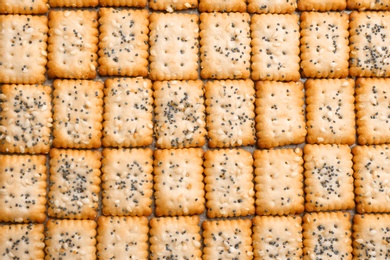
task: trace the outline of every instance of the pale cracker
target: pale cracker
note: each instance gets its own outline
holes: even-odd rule
[[[202,214],[205,208],[204,205],[205,201],[204,197],[203,170],[203,150],[200,148],[191,148],[187,149],[176,149],[154,150],[154,180],[155,214],[158,216],[169,216]]]
[[[53,84],[54,89],[53,94],[54,113],[53,114],[53,146],[59,148],[99,148],[101,145],[103,110],[103,83],[98,81],[76,80],[55,80]]]
[[[50,217],[77,219],[93,219],[97,216],[100,185],[100,179],[101,155],[100,151],[84,150],[68,150],[52,149],[50,152],[50,190],[48,196],[48,204],[49,206],[48,213]]]
[[[257,80],[297,81],[300,79],[300,59],[299,55],[300,51],[299,46],[300,42],[299,23],[298,25],[299,18],[297,14],[287,14],[285,15],[273,14],[252,15],[251,28],[252,44],[252,79]]]
[[[307,144],[304,148],[305,187],[306,199],[305,207],[306,211],[343,210],[353,209],[355,205],[354,200],[354,194],[352,162],[352,155],[349,146],[345,145],[313,145]]]
[[[154,10],[159,10],[163,11],[163,10],[171,13],[178,10],[184,10],[188,9],[197,8],[198,6],[198,0],[150,0],[149,3],[149,7]]]
[[[0,13],[13,14],[45,14],[48,10],[48,3],[47,5],[48,0],[0,0]]]
[[[49,11],[49,28],[48,53],[48,77],[53,78],[88,79],[92,79],[96,77],[98,42],[98,15],[97,11],[81,10],[74,11],[67,10],[63,11]]]
[[[256,116],[256,129],[257,143],[260,148],[268,148],[293,144],[304,143],[306,134],[304,111],[304,101],[303,84],[300,82],[287,82],[289,83],[266,81],[259,81],[256,85],[256,110],[255,108]]]
[[[353,79],[321,79],[317,80],[309,79],[305,82],[306,104],[307,130],[308,134],[306,139],[308,143],[321,143],[346,144],[350,145],[354,144],[356,139],[355,118],[355,106],[354,89],[355,83]]]
[[[31,84],[41,84],[45,81],[46,77],[45,78],[47,59],[47,54],[46,50],[47,46],[48,20],[46,16],[16,15],[0,15],[0,83]]]
[[[206,141],[206,130],[203,84],[201,80],[195,81],[172,81],[154,82],[153,86],[154,90],[155,117],[154,118],[155,123],[154,128],[156,139],[156,146],[159,148],[173,148],[200,147],[204,145]]]
[[[283,14],[288,13],[292,13],[296,10],[297,6],[297,0],[248,0],[248,12],[251,13],[278,13]]]
[[[135,78],[110,78],[105,81],[104,95],[103,134],[102,144],[106,147],[132,147],[147,146],[153,143],[153,97],[152,84],[149,79]]]
[[[299,214],[304,211],[303,175],[303,164],[302,151],[299,147],[294,149],[262,150],[255,150],[254,154],[256,201],[256,213],[259,215],[276,215]]]
[[[251,228],[253,222],[249,219],[238,219],[234,220],[223,220],[211,221],[207,220],[202,223],[203,231],[204,244],[203,253],[203,260],[228,259],[233,259],[248,260],[253,259],[252,237],[251,239],[252,232]]]
[[[256,216],[253,220],[253,233],[252,237],[253,243],[253,250],[255,259],[283,259],[298,260],[302,258],[302,228],[301,224],[302,220],[300,216],[284,216],[280,217],[262,216]]]
[[[98,220],[97,239],[97,255],[99,259],[131,259],[148,260],[148,233],[149,229],[148,224],[148,219],[145,217],[105,217],[101,216]]]
[[[379,0],[381,1],[375,0],[347,0],[347,8],[349,9],[362,11],[369,10],[390,10],[390,0]]]
[[[153,169],[153,153],[151,149],[104,149],[102,153],[103,154],[102,165],[102,211],[104,215],[125,216],[149,216],[152,212],[152,202],[151,198],[153,191],[153,177],[152,173]]]
[[[13,259],[26,260],[30,259],[39,260],[44,260],[44,249],[45,245],[44,240],[44,224],[18,224],[16,225],[0,225],[0,256],[3,260],[8,259]]]
[[[110,8],[100,8],[99,15],[100,32],[99,39],[99,57],[98,61],[99,65],[98,71],[100,75],[138,76],[148,76],[148,44],[149,22],[148,17],[149,15],[147,10],[121,10]]]
[[[206,106],[207,118],[206,123],[208,130],[208,145],[211,147],[230,147],[251,145],[255,143],[255,115],[254,111],[255,95],[254,83],[250,80],[229,80],[225,81],[210,81],[206,82],[205,87]]]
[[[356,205],[357,212],[361,213],[380,212],[390,212],[390,145],[379,145],[377,146],[355,146],[352,150],[354,156],[353,158],[354,164],[353,169],[354,169]]]
[[[301,11],[322,11],[320,12],[329,11],[342,11],[346,9],[347,4],[347,0],[299,0],[298,3],[298,9]]]
[[[349,50],[348,14],[335,12],[330,13],[304,12],[301,15],[301,21],[300,25],[301,29],[301,65],[303,76],[309,78],[340,78],[347,77],[349,72],[348,69],[349,63],[348,63],[350,48]]]
[[[150,221],[150,253],[151,251],[150,260],[171,259],[201,259],[202,254],[200,241],[201,237],[199,223],[200,225],[200,220],[199,216],[187,216],[183,217],[161,218],[152,218]]]
[[[319,259],[352,259],[351,232],[350,213],[346,212],[342,212],[324,212],[305,214],[303,218],[303,225],[304,249],[303,247],[304,260]]]
[[[90,7],[94,7],[98,5],[99,4],[99,0],[49,0],[49,3],[50,7],[71,7],[75,8]]]
[[[202,12],[245,12],[246,10],[246,0],[199,0],[199,11]]]
[[[201,39],[200,42],[201,46],[200,50],[201,54],[201,77],[205,79],[246,79],[250,77],[250,57],[251,49],[250,45],[251,41],[250,34],[250,17],[248,13],[202,13],[200,16],[200,35]]]
[[[47,154],[50,148],[51,142],[50,138],[52,122],[51,87],[47,86],[33,85],[3,85],[0,88],[0,152],[14,153]]]
[[[0,155],[0,222],[36,222],[41,223],[45,221],[46,217],[46,198],[47,176],[46,157],[42,155]]]
[[[194,80],[198,78],[199,43],[198,36],[199,38],[198,16],[194,14],[190,14],[176,13],[172,14],[158,13],[153,13],[149,16],[150,24],[149,26],[150,30],[149,40],[150,48],[150,79],[155,80]]]
[[[242,149],[222,149],[220,150],[209,150],[205,152],[205,159],[204,163],[205,171],[205,182],[207,214],[208,218],[223,217],[231,217],[251,215],[255,213],[254,198],[255,193],[253,179],[253,159],[251,153]]]
[[[99,0],[99,5],[102,6],[113,6],[120,7],[118,6],[129,7],[144,7],[146,6],[148,1],[146,0]]]

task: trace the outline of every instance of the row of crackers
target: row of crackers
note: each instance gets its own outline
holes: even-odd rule
[[[98,224],[91,220],[48,220],[45,234],[43,224],[17,225],[8,225],[0,226],[0,256],[5,257],[22,259],[26,257],[38,260],[44,258],[46,252],[46,259],[182,259],[303,259],[388,259],[390,255],[390,214],[375,214],[355,215],[353,219],[353,234],[351,231],[350,214],[346,212],[327,212],[325,213],[307,213],[302,218],[298,216],[276,217],[258,216],[253,219],[203,221],[202,226],[203,246],[201,239],[199,217],[152,218],[149,223],[147,217],[99,217]]]
[[[47,16],[9,15],[0,15],[0,51],[4,54],[0,58],[0,83],[42,84],[46,79],[46,64],[48,78],[93,79],[98,73],[102,76],[148,76],[153,80],[195,80],[199,78],[198,69],[203,79],[241,79],[291,81],[298,81],[301,77],[316,78],[373,77],[390,77],[390,26],[390,12],[333,12],[329,13],[304,12],[299,16],[295,14],[267,14],[255,15],[251,18],[248,13],[202,13],[202,15],[177,13],[172,14],[160,13],[149,14],[147,10],[122,10],[102,7],[99,19],[97,11],[79,10],[51,11]]]

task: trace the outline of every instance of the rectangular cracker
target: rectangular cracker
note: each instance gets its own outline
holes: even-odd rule
[[[387,25],[390,24],[390,12],[362,12],[352,11],[350,15],[350,76],[355,77],[390,77],[390,53],[389,49],[390,41],[390,27]]]
[[[250,45],[251,41],[250,34],[250,17],[248,13],[202,13],[200,16],[200,33],[201,41],[200,39],[201,65],[201,77],[205,79],[246,79],[250,77],[250,56],[251,50]]]
[[[153,153],[151,149],[104,149],[102,153],[103,157],[102,162],[102,211],[105,216],[149,216],[152,212],[152,202],[151,198],[153,191],[153,177],[152,173],[153,169]]]
[[[53,114],[53,146],[59,148],[99,148],[101,145],[103,110],[103,83],[99,81],[75,80],[55,80],[53,84],[54,89],[53,94],[54,113]]]
[[[204,189],[203,178],[203,150],[200,148],[190,148],[188,149],[154,150],[154,180],[155,214],[158,216],[171,216],[194,215],[199,215],[203,213],[205,209]]]
[[[294,149],[260,150],[255,150],[254,155],[255,178],[256,198],[256,214],[261,215],[276,215],[299,214],[304,211],[303,175],[303,164],[302,151],[299,147]]]
[[[202,12],[241,12],[241,13],[246,11],[246,0],[227,0],[229,1],[223,0],[198,0],[200,1],[199,6],[199,11]]]
[[[296,10],[297,6],[297,0],[248,0],[248,12],[251,13],[277,13],[279,14],[292,13]]]
[[[354,259],[390,259],[390,249],[389,245],[390,241],[390,215],[386,214],[368,214],[360,215],[356,214],[353,219],[353,251]]]
[[[350,145],[354,144],[356,139],[355,118],[355,106],[354,89],[355,83],[353,79],[309,79],[305,82],[306,104],[307,130],[308,134],[306,139],[308,143],[321,143],[346,144]]]
[[[172,81],[154,82],[153,86],[154,90],[154,103],[155,107],[154,114],[154,129],[156,140],[156,147],[161,148],[179,148],[200,147],[204,145],[206,141],[205,117],[204,94],[202,81],[198,80],[196,81]]]
[[[254,198],[255,193],[253,179],[253,159],[251,153],[242,149],[222,149],[218,150],[209,150],[205,152],[205,158],[204,165],[206,198],[207,214],[208,218],[223,217],[234,217],[250,215],[255,213]]]
[[[45,14],[48,10],[48,3],[47,5],[48,0],[1,0],[0,5],[0,13],[11,14]]]
[[[152,218],[150,221],[150,253],[151,251],[150,260],[169,259],[200,259],[202,255],[200,239],[201,240],[200,230],[199,223],[200,225],[200,220],[199,216],[184,216],[180,217],[160,218]]]
[[[64,11],[49,11],[49,28],[48,53],[48,77],[53,78],[88,79],[92,79],[96,77],[98,42],[98,14],[96,11],[82,10],[73,11],[68,10]]]
[[[346,145],[315,145],[307,144],[304,148],[305,187],[306,199],[305,207],[306,211],[343,210],[353,209],[355,205],[354,200],[354,194],[352,162],[352,158],[351,149]]]
[[[2,85],[0,89],[0,152],[15,153],[47,154],[50,150],[51,138],[50,136],[52,123],[51,87],[38,85]]]
[[[47,228],[45,240],[46,246],[45,250],[46,254],[46,259],[60,259],[64,260],[79,259],[96,259],[96,222],[92,220],[54,220],[52,219],[47,222],[46,227]]]
[[[367,144],[381,144],[390,142],[390,108],[388,103],[389,97],[389,91],[390,79],[382,79],[374,78],[368,79],[360,78],[356,80],[356,119],[358,139],[358,143],[362,145]]]
[[[145,7],[147,4],[147,0],[99,0],[99,5],[102,6],[112,6],[121,7],[119,6],[128,7]]]
[[[194,80],[198,78],[198,66],[199,38],[198,16],[195,14],[171,13],[173,14],[159,13],[153,13],[149,16],[150,26],[149,24],[150,32],[149,38],[150,50],[150,79],[155,80]]]
[[[46,196],[47,178],[46,157],[42,155],[0,155],[0,222],[14,222],[18,223],[35,222],[41,223],[45,221],[46,217]]]
[[[98,71],[100,75],[119,76],[148,76],[148,44],[149,22],[148,17],[149,15],[147,10],[121,10],[110,8],[100,8],[99,15],[100,32],[99,39],[99,57],[98,61],[99,65]]]
[[[327,11],[342,11],[346,9],[347,4],[347,0],[299,0],[298,3],[298,9],[301,11],[318,11],[322,12]]]
[[[150,0],[149,3],[149,7],[154,10],[166,11],[170,13],[171,13],[178,10],[184,10],[198,7],[198,0]]]
[[[148,224],[148,219],[145,217],[106,217],[102,216],[98,218],[97,241],[97,255],[99,259],[131,259],[148,260],[148,233],[149,229]]]
[[[211,147],[231,147],[251,145],[255,143],[255,115],[254,111],[255,95],[254,83],[250,80],[228,80],[226,81],[208,81],[205,85],[206,108],[207,118],[206,123],[208,131],[208,145]]]
[[[45,245],[44,240],[44,224],[18,224],[16,225],[0,225],[0,257],[3,259],[25,259],[44,260],[44,249]]]
[[[252,47],[252,80],[297,81],[300,79],[300,57],[299,40],[300,36],[299,29],[299,18],[297,14],[287,14],[283,15],[275,14],[252,15],[251,27]]]
[[[390,212],[390,189],[389,185],[390,181],[390,174],[389,176],[390,168],[390,145],[379,145],[377,146],[356,146],[352,149],[354,165],[353,168],[354,169],[356,205],[357,212],[361,213],[380,212]]]
[[[300,216],[283,216],[279,217],[263,216],[257,216],[253,218],[253,233],[252,237],[253,243],[253,250],[255,259],[283,259],[298,260],[302,258],[302,228],[301,224],[302,220]]]
[[[48,204],[49,206],[48,213],[50,217],[77,219],[94,219],[97,215],[100,186],[100,179],[101,155],[100,151],[94,150],[72,150],[52,149],[50,152],[50,187]]]
[[[309,78],[343,78],[348,76],[349,43],[348,39],[349,35],[348,28],[348,14],[335,12],[330,13],[304,12],[301,15],[301,21],[300,25],[301,29],[301,65],[303,76]]]
[[[268,148],[293,144],[303,143],[307,132],[305,127],[304,106],[304,99],[303,86],[302,82],[288,82],[288,83],[268,81],[259,81],[256,85],[256,119],[256,129],[257,143],[260,148]]]
[[[379,0],[381,1],[373,0],[347,0],[347,8],[349,9],[362,11],[371,10],[390,10],[390,0]]]
[[[110,78],[105,81],[104,95],[103,134],[102,144],[106,147],[132,147],[147,146],[153,143],[153,95],[152,84],[149,79],[137,78]]]
[[[41,84],[45,81],[46,77],[45,78],[47,59],[47,54],[46,50],[47,46],[48,20],[46,16],[16,15],[0,15],[0,53],[2,54],[0,57],[0,83],[31,84]]]
[[[72,7],[76,8],[87,7],[94,7],[98,5],[99,4],[99,0],[49,0],[49,3],[50,7]]]
[[[226,259],[233,259],[248,260],[253,258],[252,237],[251,239],[252,232],[251,228],[253,222],[249,219],[237,219],[233,220],[223,220],[211,221],[207,220],[202,223],[203,231],[204,244],[203,253],[203,260]]]
[[[303,252],[305,260],[312,259],[352,259],[351,232],[350,213],[346,212],[342,212],[330,212],[308,213],[303,216],[303,229],[304,245]]]

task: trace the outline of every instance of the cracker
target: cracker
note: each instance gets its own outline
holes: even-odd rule
[[[148,219],[145,217],[105,217],[101,216],[98,220],[97,239],[97,255],[99,259],[141,259],[146,260],[148,257],[148,233],[149,229],[148,224]]]
[[[389,95],[388,97],[389,89],[390,79],[378,79],[374,78],[368,79],[359,78],[356,82],[356,119],[358,139],[358,144],[377,144],[390,143],[390,108],[388,103]]]
[[[176,216],[200,214],[204,212],[205,206],[203,176],[203,150],[200,148],[192,148],[188,149],[154,150],[154,182],[155,212],[157,216]]]
[[[304,148],[305,187],[306,199],[305,209],[308,211],[341,210],[353,209],[355,205],[354,200],[353,184],[352,155],[349,146],[345,145],[313,145],[307,144]]]
[[[44,260],[44,225],[40,224],[18,224],[16,225],[4,225],[0,226],[0,257],[3,259],[25,259]]]
[[[151,206],[152,202],[151,197],[153,192],[152,175],[153,167],[152,150],[148,148],[146,149],[103,149],[102,172],[102,211],[104,215],[125,216],[149,216],[152,212]]]
[[[0,222],[37,222],[41,223],[45,221],[46,217],[46,189],[47,185],[46,162],[46,157],[42,155],[0,155]]]
[[[347,4],[347,0],[299,0],[298,3],[298,9],[301,11],[322,11],[320,12],[327,11],[342,11],[346,8]]]
[[[357,77],[390,77],[390,51],[388,46],[390,45],[390,27],[387,26],[390,24],[390,13],[386,12],[361,12],[353,11],[350,15],[350,76]]]
[[[120,7],[118,6],[129,7],[145,7],[147,4],[147,0],[99,0],[99,5],[102,6],[115,6]]]
[[[147,10],[121,10],[110,8],[101,8],[99,12],[99,21],[100,27],[98,59],[99,66],[98,71],[100,75],[141,76],[148,76],[148,43],[149,22],[148,17],[149,15]]]
[[[349,50],[348,14],[335,12],[329,13],[303,12],[301,15],[301,21],[300,25],[301,29],[301,65],[303,76],[310,78],[343,78],[348,76],[348,63],[350,48]]]
[[[69,259],[96,259],[96,238],[95,240],[96,232],[96,222],[91,220],[52,220],[52,219],[47,222],[46,226],[47,228],[45,241],[46,245],[45,251],[46,253],[46,259],[60,259],[64,260]]]
[[[156,138],[156,146],[159,148],[171,148],[200,147],[204,145],[206,141],[205,137],[206,133],[205,124],[205,114],[203,84],[201,80],[195,81],[174,81],[154,82],[153,86],[154,90],[155,105],[154,130]]]
[[[256,150],[254,153],[256,199],[256,213],[259,215],[276,215],[299,214],[304,211],[303,176],[303,164],[302,151],[299,147],[295,149],[261,150]]]
[[[354,89],[355,83],[353,79],[324,79],[316,80],[310,79],[305,82],[306,104],[307,130],[308,134],[306,139],[308,143],[323,143],[346,144],[350,145],[354,144],[356,139],[355,120]]]
[[[171,13],[177,10],[184,10],[198,7],[198,0],[150,0],[149,3],[149,7],[154,10],[164,10]]]
[[[252,45],[252,79],[257,80],[297,81],[300,79],[300,73],[299,40],[300,36],[299,29],[299,18],[297,14],[287,14],[285,15],[273,14],[252,15],[251,27]]]
[[[355,215],[353,219],[354,222],[353,227],[353,233],[352,235],[354,240],[353,245],[353,251],[354,259],[390,259],[390,249],[389,245],[390,241],[390,215],[386,214],[366,214],[364,215]]]
[[[152,218],[150,221],[151,230],[150,228],[150,253],[151,251],[150,260],[165,259],[200,259],[202,255],[200,239],[201,239],[199,226],[200,222],[199,216],[188,216],[184,217],[164,218]]]
[[[255,115],[254,111],[255,95],[254,83],[250,80],[229,80],[225,81],[210,81],[206,82],[205,87],[206,105],[207,119],[206,123],[208,130],[208,143],[210,147],[230,147],[251,145],[255,143]]]
[[[47,4],[48,0],[1,0],[0,3],[0,13],[13,14],[45,14],[48,10],[48,6]]]
[[[150,46],[150,79],[155,80],[194,80],[198,78],[198,65],[199,39],[198,16],[195,14],[190,14],[176,13],[172,14],[158,13],[153,13],[149,16],[150,24],[149,26],[150,30],[149,42]]]
[[[256,85],[256,119],[256,129],[257,143],[260,148],[268,148],[293,144],[304,143],[306,134],[304,111],[304,101],[303,84],[300,82],[291,82],[287,83],[267,81],[259,81]]]
[[[49,0],[50,7],[73,7],[77,8],[86,7],[94,7],[98,5],[99,4],[99,0]]]
[[[250,45],[251,41],[250,34],[250,17],[248,13],[202,13],[200,16],[200,35],[201,39],[200,42],[201,46],[200,50],[201,54],[201,77],[205,79],[246,79],[250,77],[250,57],[251,49]]]
[[[315,213],[305,214],[303,218],[303,227],[304,247],[303,249],[304,259],[352,259],[351,232],[350,214],[347,212],[321,212]]]
[[[48,19],[44,16],[18,15],[0,15],[0,53],[2,54],[0,57],[0,83],[31,84],[42,84],[45,80],[47,57],[46,46],[47,48]]]
[[[41,153],[45,154],[49,152],[51,142],[50,137],[52,123],[51,87],[47,86],[33,85],[3,85],[0,89],[0,151],[10,153]]]
[[[98,81],[76,80],[55,80],[53,84],[54,89],[53,94],[54,113],[53,114],[53,146],[59,148],[99,148],[101,145],[103,110],[103,83]]]
[[[48,197],[48,201],[49,207],[48,212],[50,217],[77,219],[93,219],[97,216],[98,204],[98,197],[100,189],[100,178],[101,154],[99,151],[85,150],[68,150],[52,149],[50,152],[50,189]]]
[[[356,146],[352,149],[354,165],[354,170],[356,202],[356,208],[358,213],[383,212],[390,212],[390,190],[389,186],[390,180],[390,165],[389,161],[390,157],[390,145],[379,145],[377,146]]]
[[[104,96],[104,107],[103,138],[102,140],[103,146],[122,147],[132,147],[147,146],[153,143],[153,97],[152,84],[149,79],[135,78],[110,78],[105,81]]]
[[[252,240],[251,236],[252,232],[251,228],[253,222],[249,219],[238,219],[234,220],[223,220],[211,221],[207,220],[202,223],[203,231],[204,244],[203,253],[203,260],[226,259],[241,259],[239,260],[253,259],[253,255]]]
[[[379,1],[375,0],[347,0],[347,8],[349,9],[362,11],[369,10],[390,10],[390,1],[388,0],[383,0]]]
[[[48,77],[53,78],[88,79],[92,79],[96,77],[98,42],[98,15],[96,11],[81,10],[73,11],[65,10],[67,11],[49,11],[49,28],[48,53]]]
[[[255,259],[292,259],[296,260],[302,258],[302,228],[301,224],[302,220],[300,216],[284,216],[280,217],[262,216],[256,216],[253,220],[253,236],[252,234],[254,253]]]
[[[205,159],[204,163],[205,171],[205,185],[207,204],[206,202],[208,218],[222,217],[245,216],[255,213],[254,198],[253,169],[253,159],[251,153],[242,149],[236,149],[232,150],[224,149],[219,150],[209,150],[205,152]]]
[[[246,10],[246,0],[227,0],[229,1],[223,0],[200,0],[199,7],[200,12],[245,12]]]
[[[297,0],[248,0],[248,12],[251,13],[278,13],[283,14],[288,13],[292,13],[296,10],[297,6]]]

